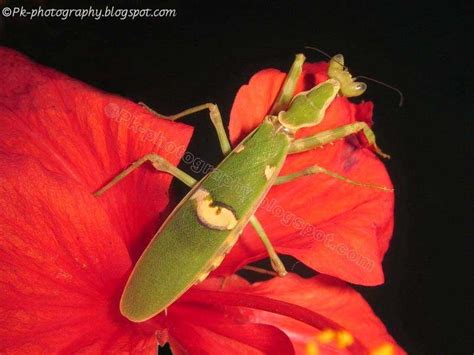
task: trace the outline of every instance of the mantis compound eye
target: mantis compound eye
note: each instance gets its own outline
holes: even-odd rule
[[[366,90],[367,89],[367,85],[365,83],[361,82],[354,82],[351,84],[344,88],[344,90],[343,95],[347,97],[354,97],[362,95]],[[343,90],[341,86],[341,93],[342,91]]]
[[[344,69],[344,58],[342,54],[338,54],[334,56],[331,61],[334,61],[334,65],[339,65],[339,66],[341,70]]]
[[[354,88],[356,90],[363,92],[367,89],[367,85],[365,83],[361,82],[357,82],[354,84],[356,84]]]

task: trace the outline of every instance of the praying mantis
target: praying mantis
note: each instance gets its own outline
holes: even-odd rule
[[[298,178],[312,174],[322,173],[354,185],[390,190],[384,187],[356,182],[317,165],[286,176],[278,175],[288,155],[308,151],[362,131],[373,150],[383,157],[387,157],[377,146],[374,133],[365,122],[356,122],[318,133],[312,136],[296,139],[295,134],[299,129],[317,125],[324,119],[325,111],[338,94],[347,97],[361,96],[366,89],[366,84],[355,80],[344,65],[344,58],[340,54],[331,58],[328,69],[328,79],[309,90],[294,96],[296,84],[301,74],[305,58],[303,54],[297,54],[271,109],[260,125],[232,150],[217,105],[209,103],[194,107],[172,116],[159,116],[173,121],[199,111],[207,110],[217,133],[224,160],[199,182],[157,154],[149,154],[136,161],[94,194],[99,196],[142,164],[149,162],[159,171],[169,173],[191,188],[189,192],[174,209],[161,226],[137,262],[126,284],[120,302],[120,310],[123,316],[134,322],[143,322],[163,311],[192,286],[204,280],[208,274],[220,265],[226,255],[237,241],[245,226],[249,223],[253,226],[268,252],[273,268],[280,277],[286,274],[285,268],[258,219],[253,215],[272,186],[289,183]],[[223,175],[229,178],[230,185],[221,183]]]

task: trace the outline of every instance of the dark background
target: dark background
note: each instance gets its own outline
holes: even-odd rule
[[[144,101],[161,112],[170,113],[208,101],[216,102],[227,119],[235,93],[257,70],[269,67],[287,70],[295,53],[304,51],[310,61],[323,60],[320,54],[303,49],[307,45],[316,46],[332,54],[343,52],[353,73],[370,76],[394,85],[404,91],[405,105],[399,109],[397,94],[370,82],[366,97],[375,102],[375,129],[380,145],[393,156],[387,165],[396,187],[396,228],[392,244],[384,262],[387,283],[377,288],[358,288],[368,300],[396,340],[411,354],[469,354],[474,351],[473,330],[469,313],[473,306],[473,296],[466,291],[472,283],[473,242],[467,231],[472,231],[471,194],[472,169],[467,160],[472,134],[472,99],[467,94],[467,77],[473,69],[465,48],[473,46],[469,38],[471,10],[446,3],[443,7],[430,3],[397,5],[375,1],[371,6],[356,4],[352,1],[313,1],[279,2],[275,1],[220,3],[173,1],[146,2],[142,1],[114,2],[117,7],[177,8],[177,17],[151,20],[109,19],[96,20],[22,19],[0,19],[1,42],[26,54],[41,63],[59,70],[101,89],[125,96],[135,101]],[[211,125],[204,116],[184,121],[198,127],[190,150],[212,163],[217,163],[221,155]],[[42,1],[43,6],[61,8],[69,6],[68,2]],[[87,2],[75,7],[89,7]],[[19,2],[7,1],[11,7]],[[95,7],[106,5],[96,1]]]

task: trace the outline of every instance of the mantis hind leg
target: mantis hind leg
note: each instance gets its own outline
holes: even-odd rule
[[[376,153],[385,158],[389,158],[389,155],[383,153],[381,149],[377,146],[374,133],[365,122],[356,122],[351,124],[346,125],[330,130],[324,131],[308,137],[294,140],[290,145],[289,154],[294,154],[307,151],[319,147],[321,147],[327,144],[346,137],[359,132],[362,132],[366,138],[369,144]]]
[[[264,245],[266,249],[270,259],[272,267],[277,274],[282,277],[286,275],[287,272],[283,263],[276,252],[267,235],[263,227],[254,215],[250,217],[250,222]]]

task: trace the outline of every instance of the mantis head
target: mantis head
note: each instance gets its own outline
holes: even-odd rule
[[[362,82],[356,82],[350,73],[344,65],[344,58],[342,54],[338,54],[331,58],[329,63],[328,74],[329,77],[338,81],[340,85],[340,95],[347,97],[354,97],[359,96],[363,94],[367,88],[366,84]]]
[[[367,87],[365,83],[360,82],[356,82],[350,73],[344,65],[344,60],[343,55],[339,54],[331,58],[329,64],[328,73],[329,79],[321,83],[309,90],[298,94],[291,101],[287,109],[278,113],[278,121],[291,132],[295,132],[301,128],[315,126],[321,122],[328,107],[338,94],[347,97],[353,97],[362,95]],[[294,70],[293,72],[300,74],[302,70]],[[302,61],[298,65],[302,68]]]

